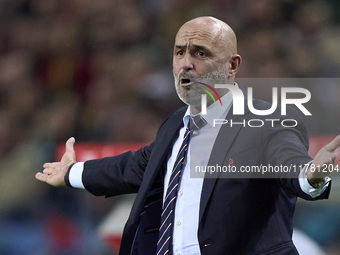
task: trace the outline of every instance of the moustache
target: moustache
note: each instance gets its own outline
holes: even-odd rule
[[[178,77],[179,79],[184,78],[192,79],[196,79],[199,78],[195,75],[189,72],[185,71],[181,72],[183,73],[180,73]]]

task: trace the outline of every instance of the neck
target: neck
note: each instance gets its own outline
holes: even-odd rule
[[[191,114],[196,115],[200,113],[201,111],[201,105],[197,106],[189,105],[190,107]],[[218,92],[220,93],[218,93],[220,97],[222,97],[227,93],[230,91],[228,89],[224,89],[220,91]],[[208,100],[207,103],[207,107],[208,107],[215,102],[212,101],[214,100]]]
[[[201,111],[201,107],[194,107],[190,105],[190,110],[191,114],[196,115],[200,113]]]

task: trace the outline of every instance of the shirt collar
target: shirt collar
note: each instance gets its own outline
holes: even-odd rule
[[[232,94],[230,91],[221,97],[222,106],[219,101],[216,101],[216,104],[211,104],[211,105],[207,107],[207,114],[202,116],[208,123],[211,126],[215,125],[214,124],[214,119],[224,119],[229,111],[230,108],[232,103]],[[191,114],[190,107],[188,106],[183,118],[183,120],[184,126],[188,126],[189,118]],[[237,83],[235,81],[234,85],[238,87],[239,87]]]

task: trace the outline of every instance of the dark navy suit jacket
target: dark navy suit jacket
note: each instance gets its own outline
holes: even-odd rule
[[[288,176],[277,176],[277,178],[217,178],[221,175],[216,173],[213,178],[205,178],[201,196],[199,216],[199,225],[197,234],[200,248],[202,255],[246,255],[251,254],[274,255],[299,254],[292,242],[292,226],[294,209],[297,197],[309,200],[314,200],[302,191],[298,183],[298,171]],[[85,162],[82,179],[86,189],[95,195],[112,196],[129,193],[138,192],[128,220],[125,227],[119,255],[137,254],[144,255],[151,255],[155,254],[162,203],[164,174],[166,170],[166,163],[182,124],[182,119],[187,107],[183,107],[171,115],[161,126],[153,143],[135,152],[131,151],[118,156],[95,160]],[[280,116],[280,108],[270,116],[256,117],[245,107],[246,111],[244,116],[234,116],[231,109],[226,119],[231,119],[235,122],[252,119],[295,119],[299,124],[293,128],[282,127],[278,120],[273,128],[269,124],[257,129],[241,125],[222,125],[212,150],[208,165],[228,165],[231,158],[235,167],[261,165],[294,165],[298,166],[311,160],[307,153],[308,147],[308,138],[306,129],[299,114],[291,108],[287,112],[287,116]],[[269,109],[271,104],[254,99],[253,104],[256,109]],[[321,195],[317,199],[328,198],[330,187]]]

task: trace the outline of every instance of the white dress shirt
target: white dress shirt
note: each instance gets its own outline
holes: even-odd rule
[[[212,104],[207,109],[207,115],[203,116],[207,123],[203,128],[193,132],[188,148],[187,163],[184,168],[176,201],[173,232],[173,255],[199,255],[200,251],[197,234],[198,227],[200,199],[203,183],[204,172],[195,173],[193,166],[206,166],[208,162],[217,135],[222,125],[217,125],[214,127],[213,123],[214,119],[220,119],[226,117],[231,106],[232,98],[231,93],[228,93],[221,98],[222,104]],[[173,147],[171,155],[167,163],[167,171],[165,178],[164,197],[166,192],[172,170],[187,126],[189,121],[190,111],[189,106],[183,118],[184,127],[181,128],[179,136]]]

